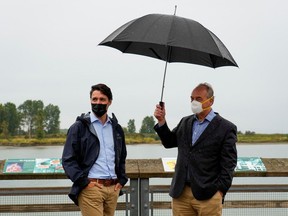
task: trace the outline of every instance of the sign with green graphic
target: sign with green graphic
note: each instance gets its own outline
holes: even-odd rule
[[[236,173],[238,171],[266,171],[266,168],[262,161],[260,157],[239,157],[237,161],[237,165],[235,169]]]
[[[57,158],[43,158],[41,159],[8,159],[5,161],[3,173],[9,174],[10,173],[60,173],[64,173],[64,172],[61,159]]]
[[[236,172],[249,171],[255,171],[257,172],[262,171],[266,171],[266,168],[262,161],[260,157],[238,157],[237,161],[237,165],[235,169]],[[174,172],[174,170],[176,163],[176,158],[174,157],[172,158],[162,158],[163,167],[165,172]]]

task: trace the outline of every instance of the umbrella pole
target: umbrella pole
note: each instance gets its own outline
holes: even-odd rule
[[[168,61],[170,61],[171,56],[172,48],[171,46],[168,46],[168,51],[166,60],[164,73],[162,87],[161,98],[159,104],[162,108],[164,104],[165,103],[161,100],[163,100],[163,96],[165,83],[166,74]]]
[[[167,65],[168,61],[167,62],[166,60],[164,73],[162,87],[161,98],[159,104],[161,107],[163,106],[164,102],[162,101],[163,97],[163,95],[165,84],[166,73],[167,69]]]

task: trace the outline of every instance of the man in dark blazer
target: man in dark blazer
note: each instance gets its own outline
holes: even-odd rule
[[[161,140],[164,147],[169,148],[178,147],[178,155],[169,195],[172,197],[172,207],[174,216],[220,216],[222,213],[222,206],[224,198],[232,183],[233,173],[237,163],[237,152],[236,148],[237,136],[237,127],[232,123],[222,117],[217,113],[213,111],[212,106],[214,102],[214,92],[212,86],[207,83],[201,83],[192,91],[191,100],[191,110],[195,114],[182,118],[178,125],[171,131],[168,126],[165,117],[165,105],[156,105],[154,115],[158,121],[154,128]]]

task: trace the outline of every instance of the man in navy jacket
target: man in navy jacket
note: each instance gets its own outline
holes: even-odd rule
[[[214,92],[211,85],[207,83],[201,83],[192,91],[191,100],[192,115],[182,118],[178,125],[171,131],[168,126],[165,117],[165,106],[156,105],[154,115],[158,121],[154,128],[158,134],[165,148],[178,147],[178,155],[173,178],[170,190],[170,195],[173,199],[172,200],[173,215],[196,216],[205,215],[214,216],[220,216],[222,213],[222,205],[224,198],[232,183],[233,173],[237,163],[237,152],[236,148],[237,136],[237,129],[235,125],[222,117],[217,113],[213,111],[212,106],[214,102]]]
[[[91,87],[90,96],[92,112],[79,116],[74,124],[69,128],[65,145],[63,150],[62,161],[63,167],[67,176],[74,183],[68,196],[73,200],[76,205],[79,205],[82,215],[87,216],[98,215],[113,216],[115,211],[118,197],[122,187],[126,184],[128,180],[125,169],[125,162],[127,154],[124,133],[113,113],[111,118],[108,116],[107,111],[112,102],[112,94],[110,88],[104,84],[98,84]]]

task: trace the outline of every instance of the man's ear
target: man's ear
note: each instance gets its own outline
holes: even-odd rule
[[[112,100],[109,100],[108,105],[109,107],[112,103]]]
[[[210,101],[213,106],[214,102],[214,95],[210,100]]]

